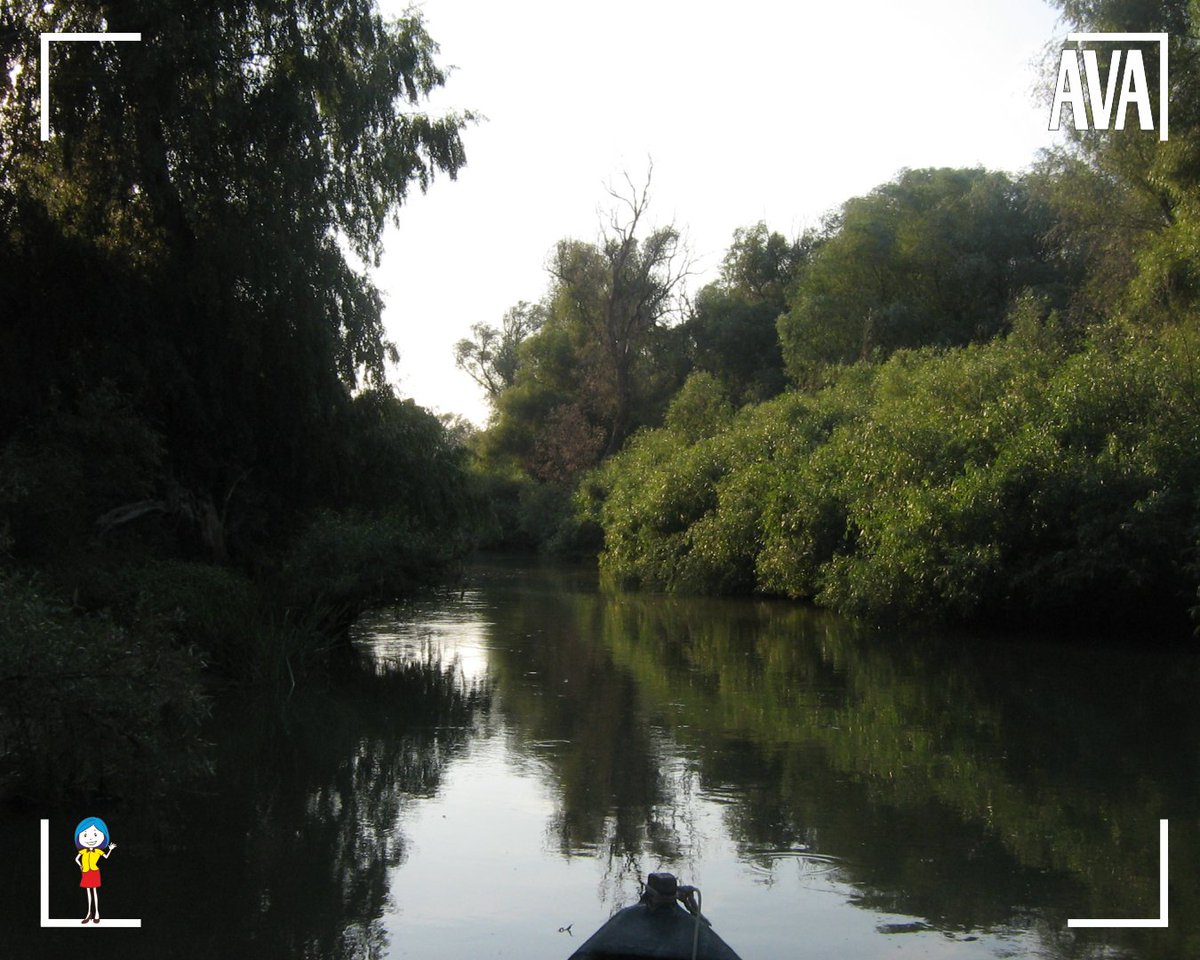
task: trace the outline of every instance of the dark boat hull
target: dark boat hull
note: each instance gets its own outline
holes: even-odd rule
[[[642,960],[647,957],[662,960],[691,960],[695,921],[694,916],[677,904],[654,906],[639,904],[622,909],[615,914],[571,955],[567,960]],[[696,960],[740,960],[737,954],[702,919],[697,940]]]

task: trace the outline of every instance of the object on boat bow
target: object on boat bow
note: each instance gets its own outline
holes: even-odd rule
[[[648,876],[644,891],[638,904],[618,911],[570,956],[569,960],[635,960],[639,958],[657,958],[661,960],[740,960],[737,954],[712,930],[708,920],[700,912],[700,891],[692,886],[679,886],[673,874],[653,873]]]

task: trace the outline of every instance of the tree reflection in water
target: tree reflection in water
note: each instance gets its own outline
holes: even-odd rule
[[[608,651],[594,641],[603,607],[570,592],[539,595],[537,603],[500,603],[490,610],[495,638],[521,638],[520,644],[501,641],[492,646],[489,666],[502,700],[514,754],[532,754],[550,767],[555,784],[556,806],[547,835],[561,853],[600,856],[606,864],[606,899],[627,897],[649,865],[677,862],[681,856],[677,795],[687,772],[668,765],[670,750],[661,732],[649,724],[636,679],[614,663]]]
[[[1090,935],[1063,935],[1067,916],[1157,916],[1157,820],[1170,816],[1179,853],[1172,861],[1172,898],[1190,904],[1174,914],[1169,940],[1181,949],[1196,941],[1198,884],[1186,865],[1196,847],[1195,751],[1183,747],[1200,741],[1200,718],[1190,706],[1198,673],[1193,662],[1128,646],[1083,650],[1061,641],[901,635],[864,628],[790,604],[598,593],[566,587],[540,591],[535,602],[496,601],[491,666],[516,750],[549,743],[538,754],[551,770],[559,800],[553,828],[562,852],[599,855],[619,877],[704,857],[701,838],[678,818],[694,807],[685,790],[724,805],[724,826],[742,858],[769,881],[782,864],[812,857],[857,891],[852,902],[874,911],[920,917],[949,934],[1032,926],[1065,956],[1086,954]],[[1134,944],[1160,934],[1129,933],[1121,938]]]
[[[426,656],[383,665],[364,656],[354,657],[324,689],[298,691],[286,704],[269,710],[250,702],[228,705],[213,735],[220,745],[216,759],[219,790],[201,801],[202,813],[180,811],[185,816],[202,817],[208,841],[199,849],[187,848],[195,876],[223,878],[204,893],[199,909],[204,918],[184,949],[185,956],[221,957],[231,944],[252,945],[256,958],[312,958],[350,960],[383,955],[389,872],[406,858],[400,813],[413,798],[433,796],[449,761],[459,754],[489,710],[490,696],[486,684],[466,681],[454,663],[444,663],[428,650]],[[145,905],[146,915],[168,916],[179,911],[154,903]],[[185,855],[168,836],[166,855]]]

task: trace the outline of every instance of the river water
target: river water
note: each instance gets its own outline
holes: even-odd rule
[[[0,956],[162,958],[516,958],[563,960],[614,910],[637,899],[639,877],[662,868],[701,888],[706,916],[742,958],[1190,958],[1200,956],[1200,664],[1188,650],[1035,638],[911,635],[860,626],[792,604],[603,593],[590,570],[494,563],[471,568],[460,589],[430,601],[370,614],[356,628],[356,656],[328,681],[306,683],[281,702],[224,698],[212,718],[215,787],[171,799],[156,811],[51,811],[50,915],[81,918],[84,908],[68,832],[81,815],[108,812],[119,849],[104,866],[103,916],[142,918],[141,929],[44,930],[37,926],[37,814],[4,822]],[[1169,820],[1169,925],[1165,928],[1070,929],[1069,918],[1159,918],[1159,819]]]

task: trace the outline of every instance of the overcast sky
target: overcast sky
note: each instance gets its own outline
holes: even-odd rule
[[[428,0],[418,6],[452,76],[432,108],[471,108],[488,118],[464,133],[468,164],[455,183],[442,177],[426,195],[413,195],[401,212],[401,227],[389,232],[377,281],[385,297],[387,331],[402,353],[394,378],[401,393],[438,412],[460,413],[483,425],[488,411],[481,392],[453,363],[453,345],[476,321],[498,324],[504,311],[519,300],[537,301],[547,289],[546,256],[560,237],[596,238],[607,185],[627,171],[639,181],[653,159],[651,224],[674,222],[687,236],[701,272],[692,287],[711,279],[735,228],[761,221],[792,236],[844,201],[890,179],[905,167],[978,165],[1020,172],[1052,141],[1039,67],[1046,43],[1066,32],[1044,0],[858,0],[854,2],[739,0],[731,5],[681,0]],[[399,14],[406,4],[382,0],[385,11]]]

